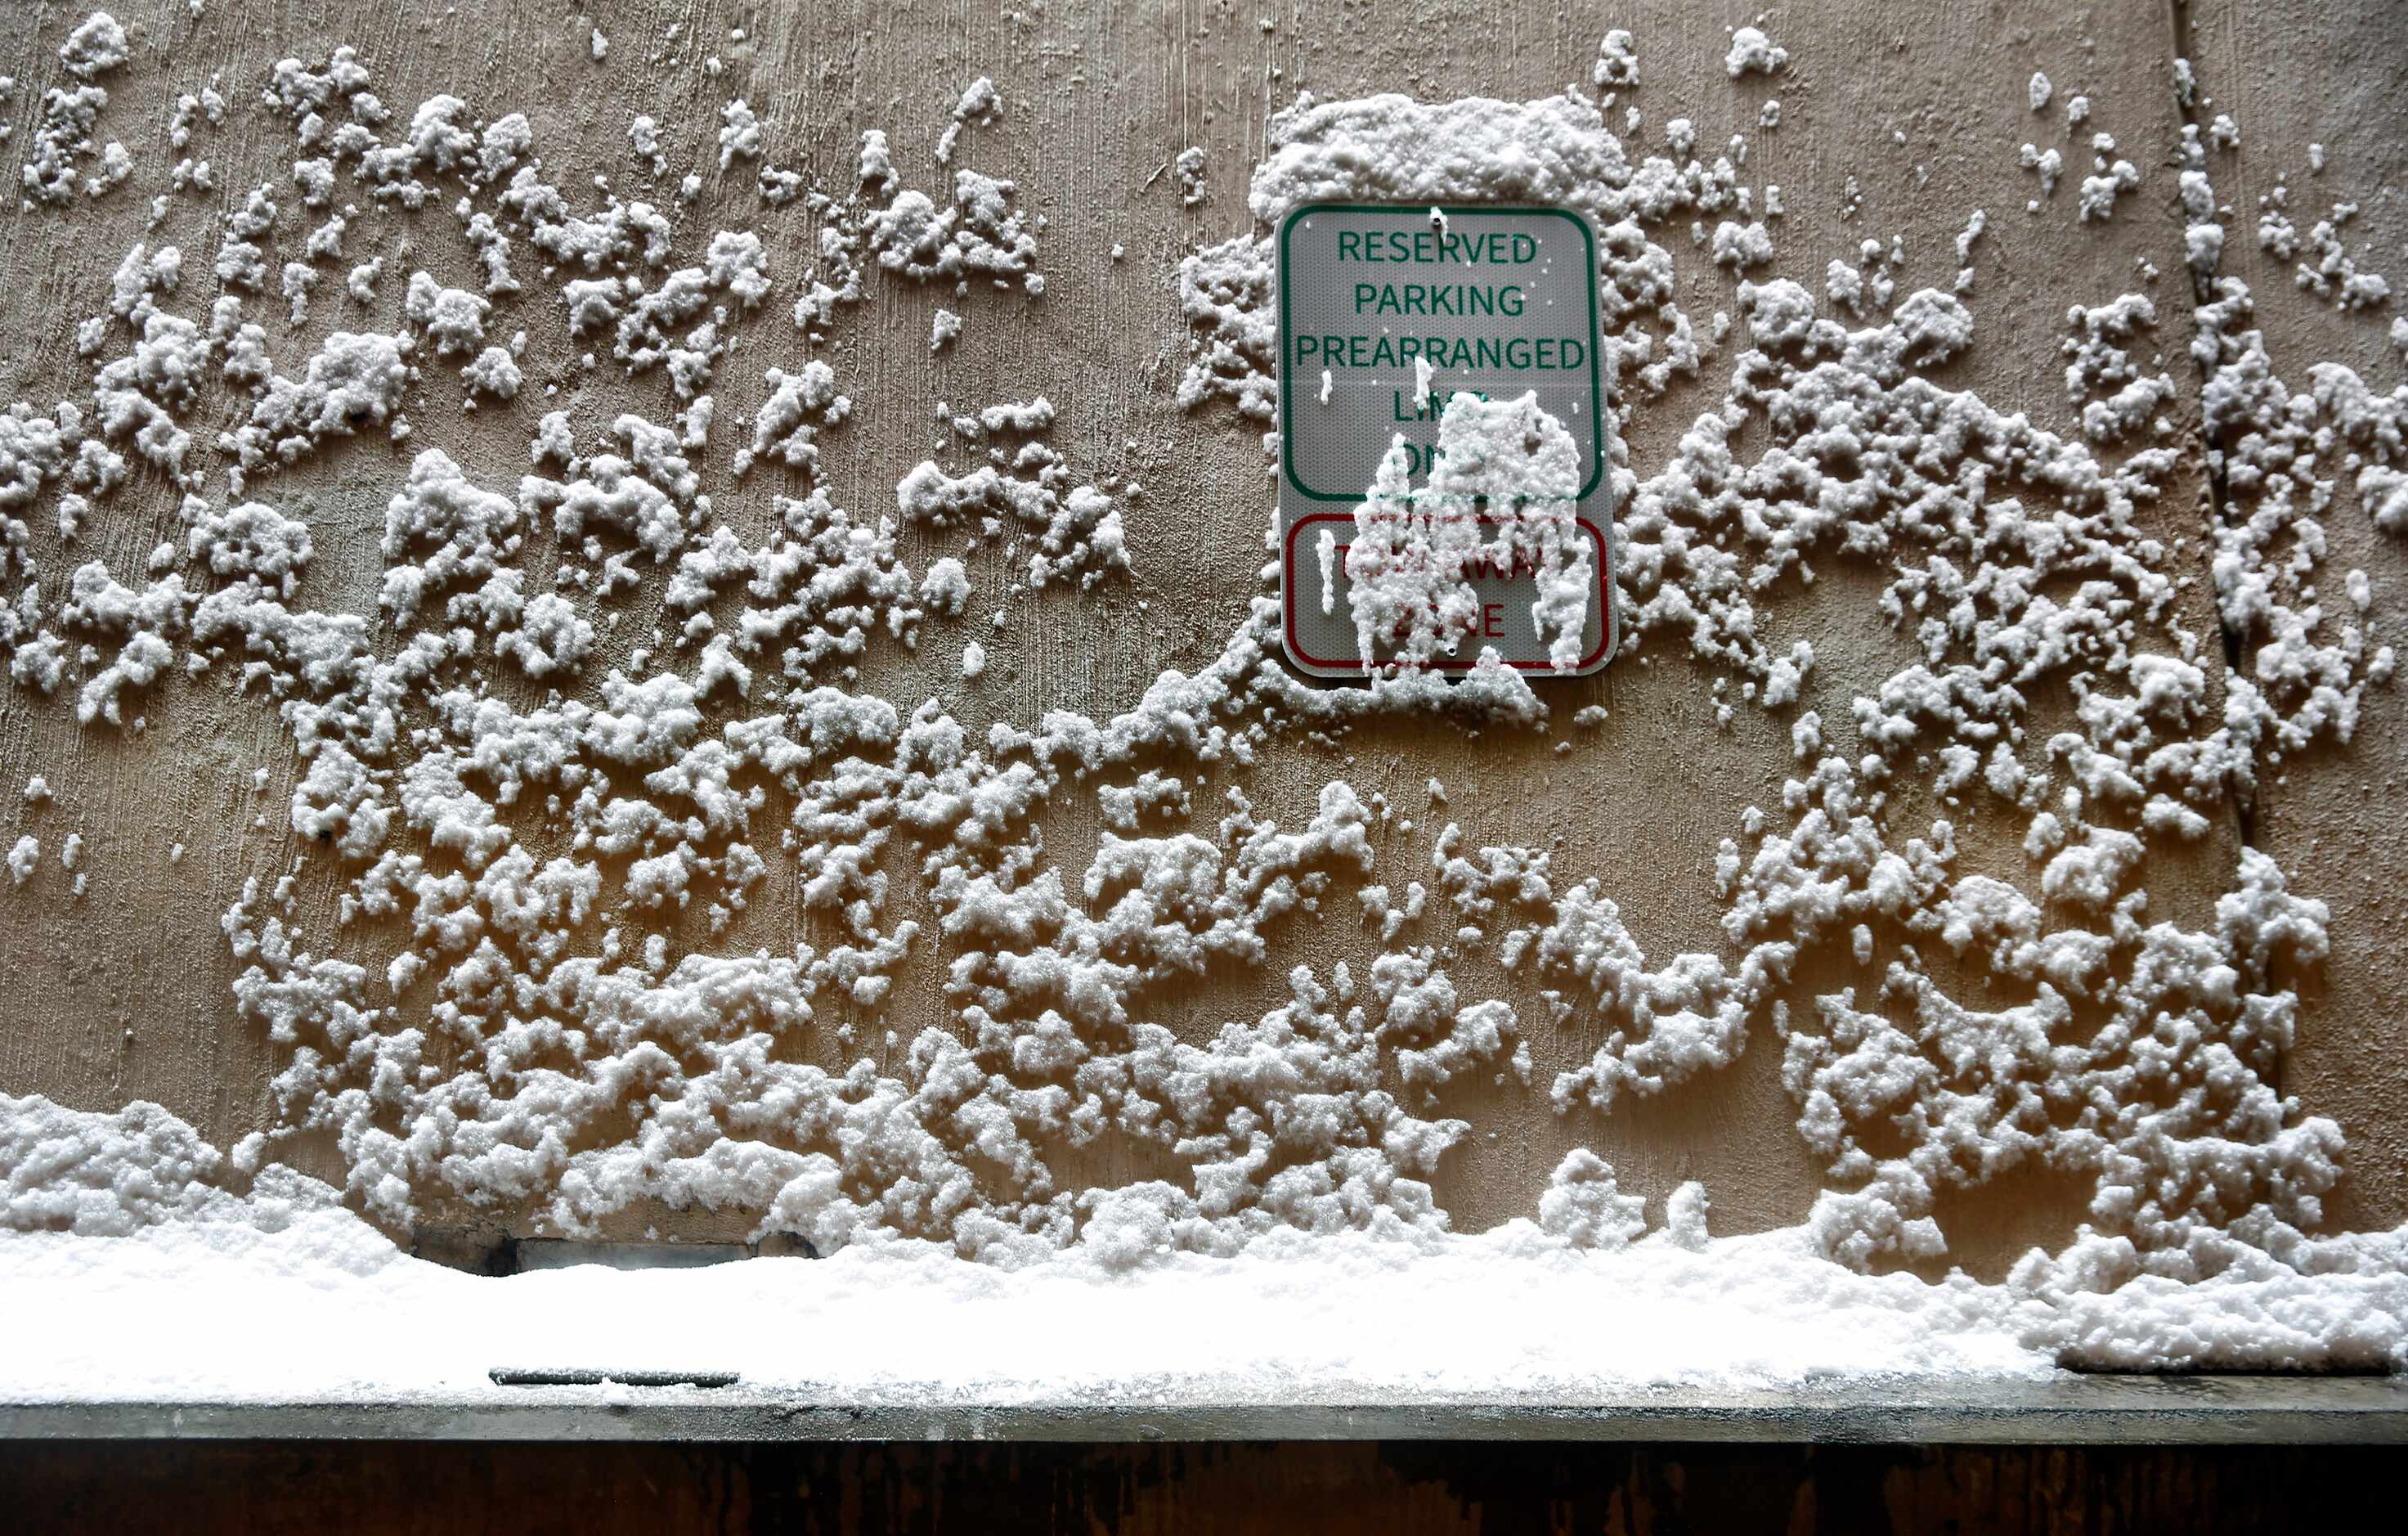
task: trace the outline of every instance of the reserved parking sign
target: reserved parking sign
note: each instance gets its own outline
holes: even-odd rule
[[[1611,483],[1606,462],[1595,238],[1585,220],[1568,209],[1475,206],[1408,207],[1323,204],[1297,208],[1279,227],[1276,258],[1281,322],[1282,466],[1280,497],[1284,641],[1291,662],[1312,676],[1355,676],[1386,659],[1376,649],[1368,659],[1349,610],[1343,555],[1356,529],[1355,514],[1391,449],[1402,452],[1413,484],[1424,484],[1442,447],[1440,429],[1448,401],[1461,392],[1498,401],[1528,395],[1569,433],[1579,453],[1575,521],[1597,581],[1575,666],[1560,666],[1532,616],[1540,584],[1512,558],[1466,567],[1477,601],[1453,648],[1428,665],[1466,670],[1492,647],[1510,665],[1536,673],[1592,673],[1609,661],[1616,637],[1611,563]]]

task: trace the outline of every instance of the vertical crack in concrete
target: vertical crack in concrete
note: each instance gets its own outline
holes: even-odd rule
[[[2196,395],[2202,410],[2199,432],[2207,495],[2207,525],[2210,598],[2223,645],[2229,685],[2232,676],[2241,675],[2251,650],[2245,633],[2229,619],[2213,573],[2221,533],[2231,515],[2230,492],[2222,448],[2212,436],[2204,416],[2204,381],[2211,365],[2193,359],[2200,382]],[[2190,61],[2193,38],[2186,0],[2167,0],[2172,60]],[[2233,796],[2238,835],[2243,847],[2256,847],[2255,787],[2242,787]],[[2196,307],[2215,300],[2212,278],[2185,261]],[[2177,90],[2174,99],[2178,121],[2184,126],[2199,131],[2195,65],[2194,87],[2187,99]],[[2198,322],[2195,309],[2192,323],[2193,336],[2197,335]]]

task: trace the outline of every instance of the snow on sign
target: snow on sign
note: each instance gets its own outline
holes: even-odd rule
[[[1611,479],[1607,473],[1594,234],[1580,214],[1549,207],[1320,205],[1299,207],[1279,227],[1276,254],[1281,333],[1282,462],[1279,524],[1285,646],[1292,663],[1310,675],[1346,678],[1387,667],[1468,670],[1487,652],[1528,674],[1584,675],[1604,667],[1617,640],[1611,567]]]

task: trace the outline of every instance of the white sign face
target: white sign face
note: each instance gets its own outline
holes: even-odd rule
[[[1281,324],[1280,538],[1285,650],[1297,668],[1317,677],[1355,677],[1396,657],[1393,630],[1409,627],[1393,604],[1376,621],[1356,611],[1348,567],[1368,495],[1387,462],[1413,490],[1383,505],[1410,505],[1444,458],[1447,407],[1458,395],[1495,403],[1532,396],[1556,452],[1545,561],[1523,555],[1509,526],[1523,512],[1488,495],[1466,499],[1460,520],[1479,528],[1469,553],[1455,549],[1440,643],[1418,666],[1465,671],[1487,650],[1530,675],[1582,675],[1603,668],[1617,639],[1611,565],[1612,484],[1607,464],[1595,239],[1584,218],[1565,209],[1512,207],[1312,205],[1296,209],[1278,229],[1276,257]],[[1586,601],[1580,633],[1570,635],[1562,567],[1568,558],[1580,580],[1569,598]],[[1576,470],[1563,465],[1563,434],[1578,458]],[[1381,558],[1394,562],[1397,539],[1387,539]]]

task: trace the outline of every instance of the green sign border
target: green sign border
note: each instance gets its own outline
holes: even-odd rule
[[[1434,207],[1448,216],[1538,215],[1563,218],[1579,232],[1588,253],[1584,267],[1589,306],[1588,341],[1592,384],[1592,436],[1593,471],[1575,497],[1584,501],[1604,480],[1608,456],[1602,416],[1603,391],[1599,354],[1601,347],[1595,236],[1585,217],[1567,208],[1512,205],[1457,205],[1318,203],[1297,207],[1283,221],[1278,246],[1277,277],[1280,292],[1280,324],[1278,382],[1281,395],[1282,465],[1283,477],[1303,497],[1321,502],[1360,502],[1365,490],[1335,495],[1316,491],[1303,483],[1293,467],[1293,395],[1286,373],[1289,333],[1288,238],[1297,221],[1317,213],[1413,213]]]

